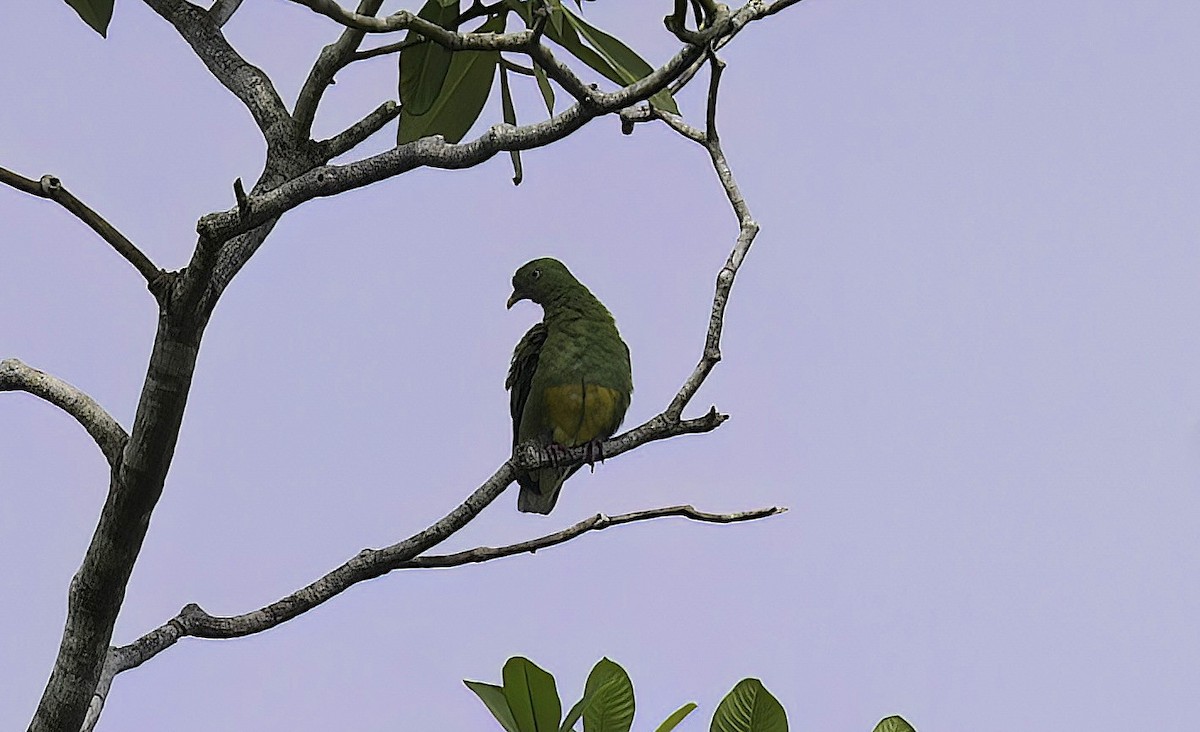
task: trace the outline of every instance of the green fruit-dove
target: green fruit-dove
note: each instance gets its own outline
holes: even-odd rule
[[[553,452],[586,444],[598,449],[599,443],[616,432],[624,417],[633,392],[629,352],[608,309],[558,261],[551,258],[540,258],[522,265],[513,276],[513,292],[506,305],[527,299],[542,306],[544,313],[543,321],[533,326],[516,345],[506,383],[513,423],[513,446],[531,441]],[[547,514],[553,509],[563,483],[579,466],[569,468],[547,467],[519,475],[519,511]]]

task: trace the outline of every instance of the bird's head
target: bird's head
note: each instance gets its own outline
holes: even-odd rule
[[[507,307],[511,308],[514,304],[522,300],[530,300],[537,304],[544,305],[558,294],[576,284],[577,280],[561,262],[552,258],[539,258],[531,261],[521,266],[513,276],[513,292],[507,302]]]

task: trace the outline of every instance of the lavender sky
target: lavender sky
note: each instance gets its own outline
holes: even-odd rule
[[[233,642],[187,640],[116,680],[100,730],[495,730],[461,678],[497,681],[505,658],[523,653],[555,673],[570,704],[591,665],[605,654],[627,667],[638,691],[638,729],[650,729],[686,700],[702,706],[684,730],[705,730],[715,702],[742,676],[759,676],[786,706],[795,730],[866,732],[883,716],[901,713],[922,732],[1186,729],[1200,713],[1200,534],[1200,328],[1199,4],[1181,1],[1023,0],[1008,2],[809,0],[749,29],[729,48],[721,120],[727,153],[762,230],[732,293],[722,361],[693,408],[716,404],[733,418],[716,433],[651,445],[572,478],[550,518],[519,514],[507,493],[445,548],[504,544],[559,529],[585,517],[685,502],[716,512],[786,504],[791,512],[756,524],[717,527],[671,519],[609,530],[544,552],[465,568],[400,572],[362,585],[277,630]],[[195,601],[214,614],[239,614],[279,598],[365,548],[393,543],[443,515],[505,460],[511,436],[503,378],[514,342],[541,313],[529,303],[505,311],[512,270],[534,255],[563,258],[611,309],[632,352],[636,390],[628,425],[661,410],[698,358],[714,279],[737,229],[701,148],[651,125],[624,138],[615,119],[600,119],[562,143],[525,154],[526,182],[514,189],[505,156],[470,171],[421,171],[291,212],[225,295],[207,331],[176,458],[115,632],[127,643]],[[61,1],[38,0],[0,22],[0,164],[34,178],[50,171],[168,269],[187,263],[199,215],[233,206],[232,180],[256,178],[265,150],[247,113],[207,72],[170,27],[136,0],[119,0],[108,41],[96,37]],[[59,645],[68,582],[86,548],[108,483],[102,455],[73,420],[24,393],[0,395],[0,729],[21,729],[31,716]],[[57,205],[0,188],[0,357],[16,357],[78,384],[129,426],[153,338],[155,305],[133,269]],[[271,74],[290,105],[315,52],[338,33],[330,21],[282,0],[248,0],[226,29],[233,44]],[[395,93],[394,59],[359,64],[338,77],[317,124],[328,136]],[[597,0],[585,12],[660,63],[674,47],[659,21],[671,4]],[[522,121],[543,113],[531,84],[517,84]],[[699,123],[703,83],[680,100]],[[366,147],[386,148],[392,128]]]

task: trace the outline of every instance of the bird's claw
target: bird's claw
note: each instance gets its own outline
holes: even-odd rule
[[[605,457],[603,446],[603,439],[597,438],[586,443],[585,448],[585,461],[589,466],[590,470],[594,473],[594,468],[597,461],[603,464]]]
[[[557,443],[551,443],[545,447],[552,466],[556,467],[567,459],[570,449]]]

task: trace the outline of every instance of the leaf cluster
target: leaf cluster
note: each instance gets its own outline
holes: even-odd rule
[[[606,658],[601,659],[589,673],[582,696],[564,716],[554,677],[528,659],[520,656],[508,659],[503,668],[501,685],[465,680],[466,686],[476,693],[506,732],[576,732],[576,725],[582,720],[583,732],[630,732],[635,715],[635,700],[632,682],[626,671],[618,664]],[[777,699],[755,677],[740,680],[716,707],[709,728],[710,732],[787,732],[788,724],[785,710]],[[680,707],[655,728],[655,732],[671,732],[698,707],[696,703],[690,702]],[[872,732],[917,732],[902,717],[891,716],[879,722]]]
[[[431,135],[442,135],[447,142],[458,143],[478,119],[499,75],[503,118],[506,123],[517,125],[517,115],[511,92],[509,73],[520,73],[534,76],[548,113],[554,114],[555,92],[545,69],[535,61],[530,70],[505,62],[499,51],[450,50],[410,30],[405,41],[414,43],[399,53],[399,95],[402,109],[396,143],[403,144]],[[624,42],[594,26],[556,0],[505,0],[494,5],[478,26],[468,30],[473,33],[504,33],[513,14],[529,28],[540,28],[545,37],[606,78],[621,85],[633,83],[650,74],[654,68]],[[458,32],[465,16],[458,0],[427,0],[417,15],[452,32]],[[663,89],[650,99],[659,108],[678,115],[679,109],[669,91]],[[519,152],[512,152],[516,182],[520,183],[521,171]]]

